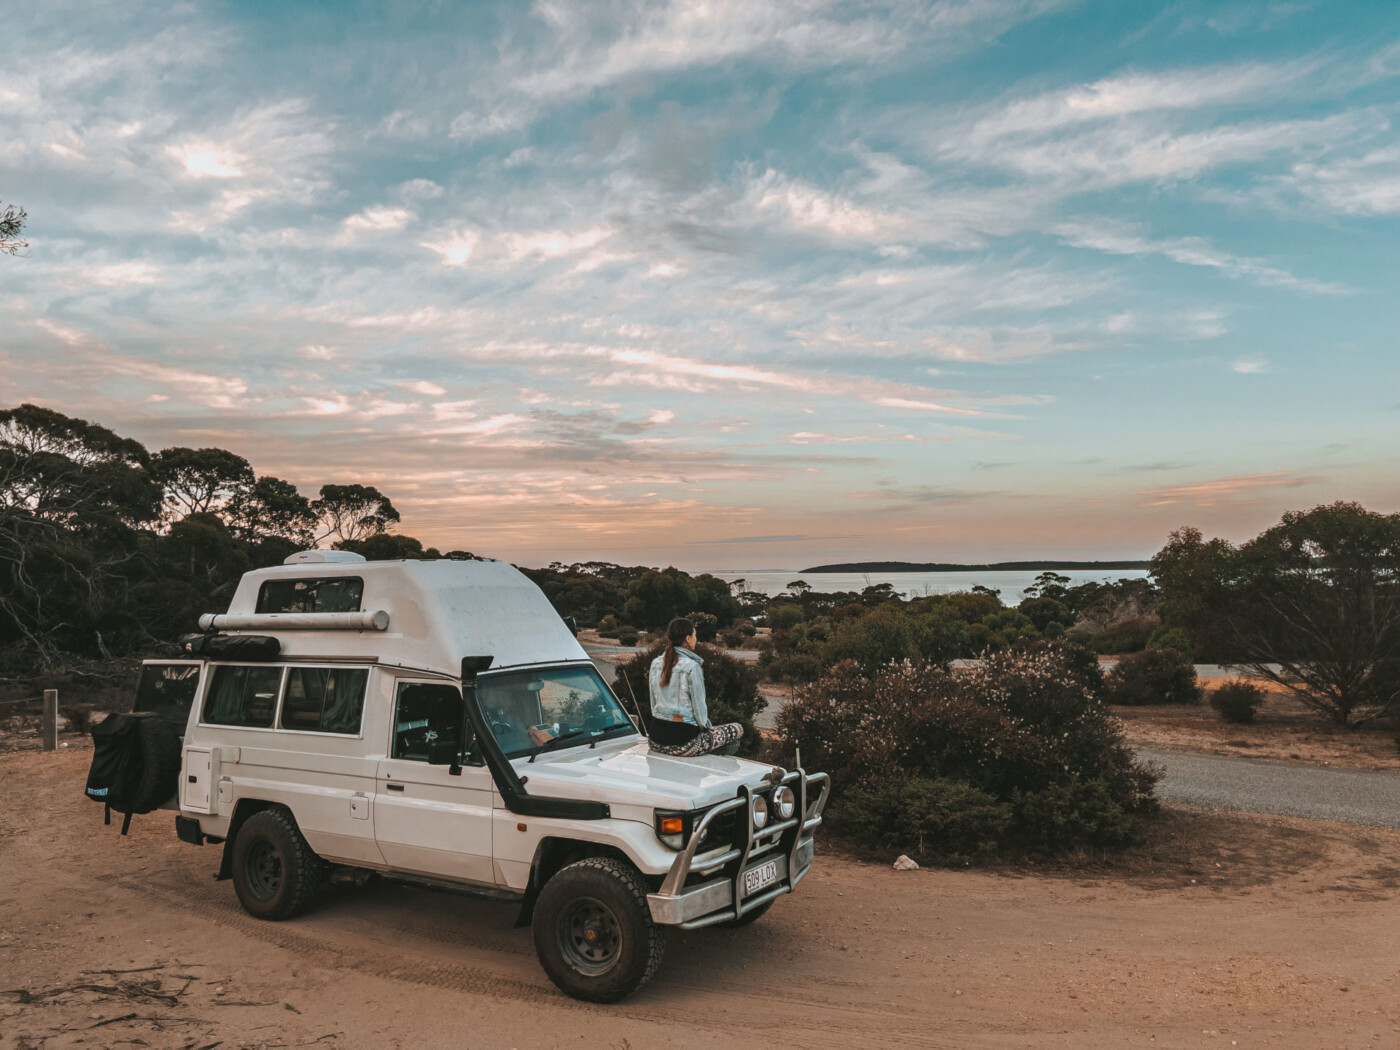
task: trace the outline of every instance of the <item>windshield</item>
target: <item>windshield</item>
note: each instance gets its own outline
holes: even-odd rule
[[[561,747],[584,745],[601,738],[635,733],[634,725],[593,666],[572,666],[484,676],[477,680],[477,696],[484,717],[504,754],[510,758],[531,754],[567,734],[577,734]]]

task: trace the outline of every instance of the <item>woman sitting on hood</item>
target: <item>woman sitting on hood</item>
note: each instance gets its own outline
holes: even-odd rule
[[[732,755],[736,753],[743,733],[742,724],[732,723],[713,726],[708,718],[702,660],[693,650],[696,643],[696,629],[691,620],[677,617],[668,624],[666,650],[651,663],[648,677],[651,712],[649,732],[651,750],[671,756],[692,757],[709,754]]]

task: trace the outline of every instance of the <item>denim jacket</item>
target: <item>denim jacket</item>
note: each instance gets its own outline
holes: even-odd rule
[[[665,654],[658,656],[651,664],[648,677],[651,708],[653,717],[662,721],[681,721],[706,729],[713,728],[708,717],[703,671],[701,658],[685,647],[676,647],[677,659],[668,685],[662,687],[661,680]]]

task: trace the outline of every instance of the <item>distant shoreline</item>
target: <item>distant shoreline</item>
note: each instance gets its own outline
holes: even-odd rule
[[[795,570],[800,573],[909,572],[936,572],[1066,570],[1092,571],[1105,570],[1144,570],[1150,568],[1150,560],[1133,561],[1025,561],[965,564],[955,563],[919,563],[892,561],[843,563],[824,565]]]

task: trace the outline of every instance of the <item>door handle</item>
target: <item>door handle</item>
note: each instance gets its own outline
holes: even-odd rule
[[[404,785],[400,784],[388,783],[386,786],[388,790],[393,791],[402,792],[405,790]]]

